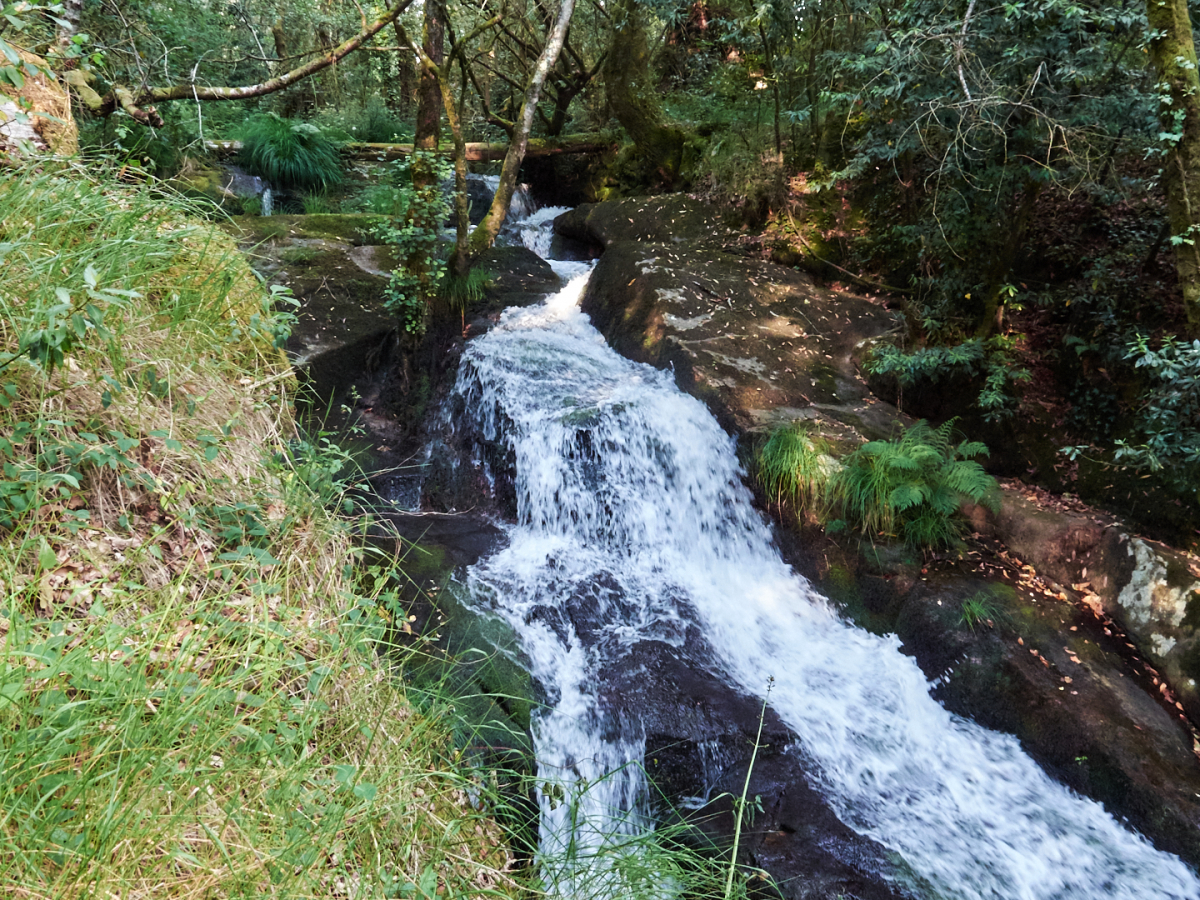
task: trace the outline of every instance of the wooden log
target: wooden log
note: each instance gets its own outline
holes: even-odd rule
[[[554,139],[548,138],[530,139],[525,158],[550,156],[561,154],[602,152],[612,148],[614,141],[603,139],[600,134],[580,134]],[[413,151],[413,144],[351,142],[342,146],[342,154],[351,159],[387,161],[408,157]],[[466,146],[467,160],[476,162],[503,160],[508,148],[508,143],[468,142]],[[207,140],[204,145],[211,154],[225,155],[237,152],[241,149],[241,142]],[[452,148],[442,148],[437,151],[440,155],[449,156],[453,154]]]

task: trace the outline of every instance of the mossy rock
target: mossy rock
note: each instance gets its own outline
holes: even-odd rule
[[[372,214],[339,213],[335,214],[253,216],[239,216],[235,218],[238,240],[243,243],[279,242],[295,238],[306,239],[318,238],[345,243],[351,246],[363,246],[380,243],[373,233],[375,228],[388,222],[386,217]]]

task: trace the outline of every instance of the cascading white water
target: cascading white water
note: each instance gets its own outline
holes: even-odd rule
[[[520,636],[530,670],[545,691],[549,707],[532,724],[541,790],[541,843],[547,880],[565,897],[611,892],[609,867],[599,877],[586,861],[595,850],[648,827],[640,765],[645,742],[636,722],[613,721],[595,695],[599,671],[618,664],[638,641],[657,640],[680,648],[689,623],[699,627],[704,647],[688,649],[692,664],[708,666],[747,692],[762,696],[769,676],[775,677],[771,706],[797,735],[817,783],[844,822],[900,855],[922,897],[1039,899],[1200,898],[1200,885],[1184,864],[1121,827],[1102,808],[1055,783],[1021,751],[1017,741],[953,716],[930,697],[928,682],[894,637],[878,637],[844,623],[810,585],[781,561],[741,479],[733,443],[700,402],[679,392],[670,375],[627,361],[611,351],[576,305],[587,276],[580,276],[538,308],[506,311],[498,327],[467,345],[456,388],[469,417],[457,426],[507,447],[514,462],[519,521],[509,528],[509,545],[470,570],[467,585],[479,612],[504,618]]]

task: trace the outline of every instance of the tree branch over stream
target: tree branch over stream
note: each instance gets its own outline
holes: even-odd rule
[[[398,0],[382,16],[364,25],[359,33],[328,51],[320,57],[280,75],[257,84],[235,87],[200,86],[193,83],[178,84],[167,87],[130,89],[121,85],[114,85],[104,97],[89,89],[79,91],[82,100],[93,112],[106,117],[121,108],[135,120],[147,126],[160,127],[165,123],[153,104],[171,100],[188,99],[209,101],[247,99],[274,93],[335,64],[358,49],[395,20],[414,0]],[[71,82],[81,88],[76,78]]]

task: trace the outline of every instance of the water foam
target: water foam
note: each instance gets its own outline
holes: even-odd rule
[[[478,610],[505,619],[520,635],[531,673],[543,687],[550,705],[532,724],[542,790],[542,847],[548,879],[564,895],[580,896],[578,870],[562,858],[648,827],[638,724],[611,720],[595,692],[599,669],[618,663],[638,640],[662,640],[680,647],[687,623],[699,625],[706,647],[689,649],[693,664],[718,671],[745,691],[760,696],[773,675],[772,707],[796,734],[819,787],[844,822],[899,854],[914,877],[908,886],[923,897],[1059,900],[1070,898],[1198,898],[1200,885],[1185,865],[1122,827],[1099,806],[1052,781],[1012,739],[950,714],[929,696],[929,683],[895,637],[877,637],[847,624],[774,551],[768,526],[751,504],[730,438],[700,403],[677,389],[670,375],[626,360],[612,352],[576,306],[586,275],[537,308],[506,311],[498,327],[467,346],[456,388],[469,413],[459,428],[506,447],[514,467],[519,521],[509,528],[509,545],[468,572],[468,586]]]

